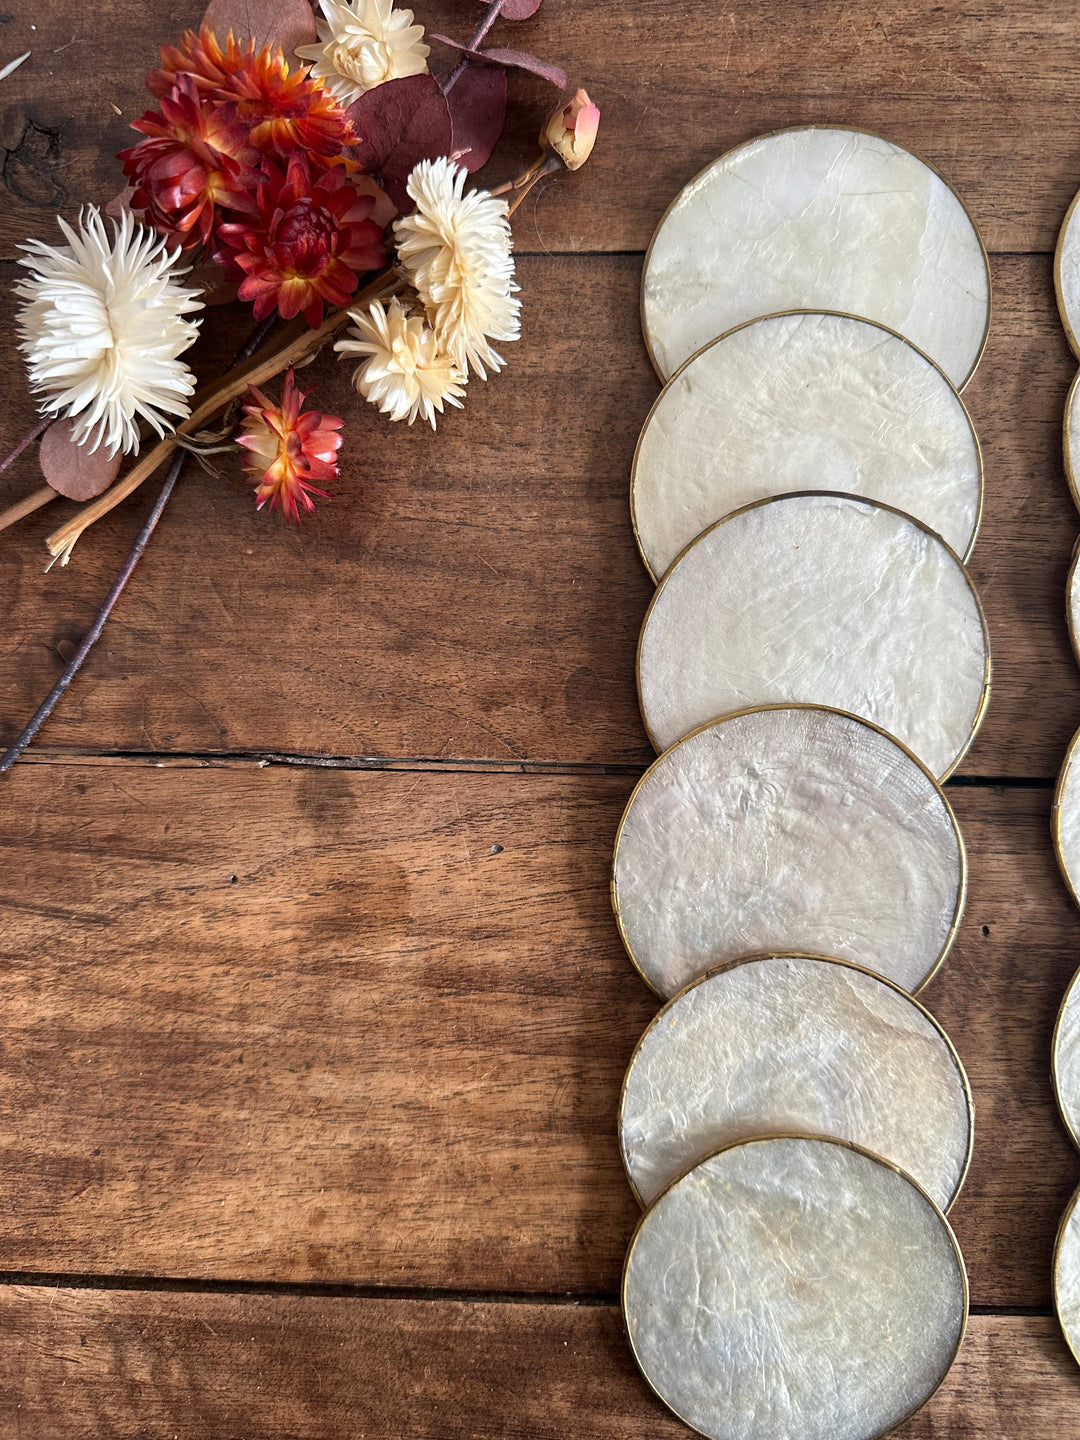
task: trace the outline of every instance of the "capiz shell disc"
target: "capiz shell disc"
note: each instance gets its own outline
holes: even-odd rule
[[[1056,247],[1054,268],[1055,288],[1059,314],[1070,347],[1074,355],[1080,358],[1080,211],[1078,194],[1071,203],[1060,230]]]
[[[650,1385],[679,1418],[715,1440],[874,1440],[912,1415],[940,1385],[959,1349],[966,1325],[967,1285],[963,1262],[950,1227],[938,1208],[910,1178],[868,1153],[817,1137],[771,1137],[741,1143],[707,1159],[664,1192],[642,1218],[629,1248],[623,1279],[623,1313],[634,1355]]]
[[[642,282],[642,324],[654,365],[664,380],[702,346],[745,320],[793,309],[835,310],[877,321],[903,334],[934,360],[960,390],[971,376],[983,350],[990,320],[990,277],[986,253],[972,219],[956,195],[930,166],[893,142],[856,130],[810,125],[755,138],[721,157],[684,187],[659,224],[647,253]]]
[[[967,1079],[955,1049],[937,1022],[904,991],[868,971],[823,957],[776,955],[741,960],[694,983],[661,1010],[640,1040],[624,1079],[620,1112],[620,1141],[626,1172],[639,1199],[647,1206],[673,1180],[719,1148],[736,1141],[765,1134],[812,1132],[853,1142],[894,1163],[916,1179],[944,1212],[952,1205],[967,1171],[973,1139],[973,1106]]]
[[[644,723],[658,752],[697,727],[731,711],[764,704],[798,702],[825,705],[855,713],[895,735],[940,779],[951,772],[972,741],[989,695],[989,640],[976,592],[960,560],[940,538],[898,510],[845,495],[806,492],[762,501],[735,512],[706,531],[684,551],[658,587],[645,618],[638,647],[638,689]]]
[[[703,727],[665,752],[642,777],[628,803],[617,834],[612,870],[612,899],[620,932],[632,960],[648,984],[667,998],[710,969],[747,955],[777,952],[827,954],[874,970],[913,993],[929,981],[951,947],[964,907],[967,867],[960,832],[948,801],[931,774],[891,736],[849,714],[819,706],[779,706],[737,713]]]
[[[1080,1363],[1080,1202],[1080,1189],[1071,1198],[1060,1223],[1055,1248],[1053,1267],[1053,1280],[1055,1307],[1065,1340],[1074,1358]]]
[[[881,326],[841,314],[800,312],[762,318],[728,333],[694,355],[669,382],[649,413],[636,449],[631,478],[631,508],[637,542],[652,577],[661,577],[682,549],[713,522],[748,503],[779,493],[810,489],[853,493],[880,500],[917,517],[965,558],[972,548],[981,513],[983,476],[980,447],[964,403],[947,377],[909,342]]]
[[[1054,846],[1060,869],[1073,900],[1080,906],[1080,765],[1076,762],[1080,751],[1080,730],[1070,740],[1058,779],[1051,814],[1051,825]]]
[[[1052,1040],[1052,1076],[1058,1108],[1066,1128],[1075,1145],[1080,1149],[1080,970],[1073,977],[1061,1003]]]

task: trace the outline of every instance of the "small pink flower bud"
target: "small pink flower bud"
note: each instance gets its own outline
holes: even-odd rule
[[[570,171],[576,170],[585,163],[592,151],[600,120],[600,112],[583,88],[579,88],[569,103],[556,109],[547,120],[540,137],[542,145],[555,151]]]

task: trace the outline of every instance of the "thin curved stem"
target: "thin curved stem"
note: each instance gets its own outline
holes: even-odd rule
[[[477,50],[501,12],[503,0],[492,0],[477,29],[468,44],[468,50]],[[450,92],[469,64],[468,58],[462,58],[441,84],[444,96]]]
[[[42,435],[52,422],[54,417],[45,417],[38,422],[0,463],[0,473],[7,469],[34,441]]]
[[[114,607],[142,555],[171,495],[188,455],[181,449],[175,456],[154,506],[141,529],[131,550],[97,615],[72,658],[28,724],[0,759],[0,775],[9,771],[49,717],[99,638]]]

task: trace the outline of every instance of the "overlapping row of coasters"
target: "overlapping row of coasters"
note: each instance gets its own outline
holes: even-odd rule
[[[640,635],[637,682],[644,724],[660,756],[632,793],[616,841],[611,892],[621,935],[640,975],[666,1001],[637,1046],[624,1082],[618,1127],[628,1178],[645,1211],[628,1248],[622,1302],[631,1348],[650,1386],[681,1419],[715,1440],[873,1440],[915,1412],[941,1382],[961,1345],[968,1310],[963,1260],[945,1215],[965,1178],[974,1136],[970,1087],[951,1041],[913,994],[929,982],[953,944],[966,896],[966,856],[942,783],[972,742],[989,697],[989,646],[981,607],[963,562],[975,542],[984,493],[981,449],[959,391],[977,365],[989,330],[990,292],[986,254],[966,209],[934,170],[897,145],[862,132],[815,125],[765,136],[724,155],[680,192],[653,236],[642,280],[642,328],[664,388],[645,423],[632,467],[631,506],[637,544],[657,587]]]
[[[1059,1110],[1072,1141],[1080,1148],[1080,971],[1071,982],[1062,1003],[1052,1043],[1052,1075]],[[1052,810],[1052,828],[1055,853],[1071,897],[1080,905],[1080,730],[1070,741],[1059,777]],[[1068,1347],[1080,1362],[1080,1188],[1069,1201],[1059,1227],[1053,1262],[1053,1287],[1057,1312]],[[1069,207],[1058,240],[1055,258],[1055,284],[1059,313],[1072,353],[1080,360],[1080,212],[1078,195]],[[1063,432],[1065,470],[1074,503],[1080,507],[1080,372],[1067,396]],[[1080,552],[1076,553],[1066,584],[1066,617],[1074,654],[1080,662]]]

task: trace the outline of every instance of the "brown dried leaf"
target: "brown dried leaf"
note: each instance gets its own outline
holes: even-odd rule
[[[475,63],[523,70],[547,81],[560,90],[566,90],[568,82],[567,73],[560,67],[527,52],[499,47],[493,47],[475,50],[444,35],[432,33],[430,37],[462,54],[466,58]],[[451,110],[453,108],[451,91]]]
[[[222,41],[230,29],[238,39],[254,39],[257,50],[269,45],[280,45],[290,64],[294,63],[294,51],[299,46],[315,43],[317,36],[315,18],[309,0],[210,0],[201,24],[211,27]]]
[[[72,437],[72,425],[70,419],[62,418],[55,421],[45,432],[40,442],[39,461],[42,473],[49,486],[68,499],[82,502],[94,498],[109,487],[118,474],[122,458],[119,452],[110,459],[103,444],[94,453],[77,444]]]
[[[357,156],[364,170],[381,178],[382,185],[392,202],[403,212],[414,208],[405,188],[411,170],[420,160],[449,154],[453,146],[453,129],[450,110],[437,80],[431,74],[421,74],[388,81],[364,93],[347,110],[359,139]]]

